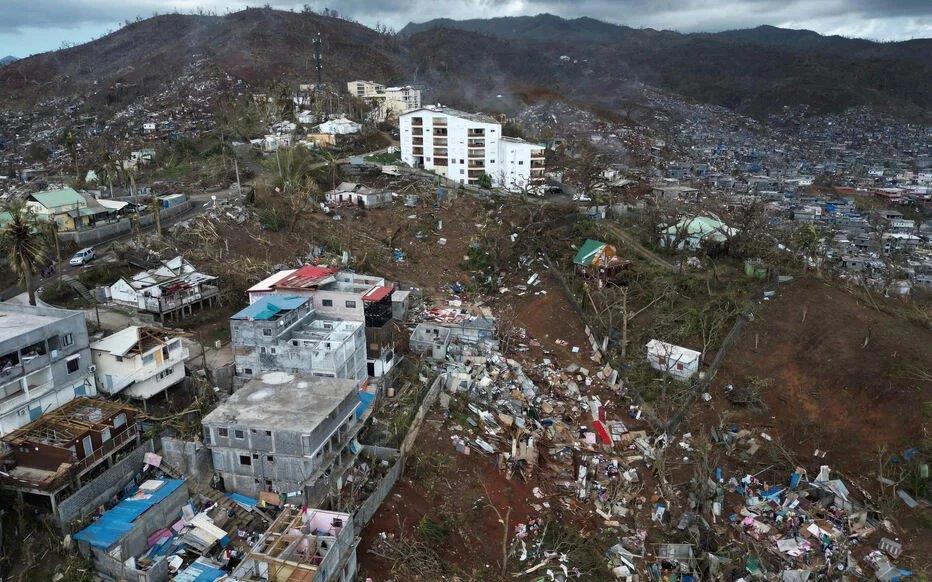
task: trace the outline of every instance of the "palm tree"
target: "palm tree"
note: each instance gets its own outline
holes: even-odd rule
[[[54,248],[55,254],[55,264],[58,277],[58,287],[60,288],[62,284],[61,246],[59,236],[59,225],[55,220],[52,219],[38,223],[43,240],[46,249]]]
[[[34,277],[43,263],[45,256],[45,245],[39,230],[38,222],[34,214],[20,201],[7,207],[11,217],[0,234],[0,242],[7,256],[11,268],[25,286],[29,297],[29,304],[35,306],[36,302]]]

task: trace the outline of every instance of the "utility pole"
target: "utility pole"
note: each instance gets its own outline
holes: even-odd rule
[[[322,65],[321,36],[319,32],[313,40],[316,75],[316,87],[319,92],[322,86],[322,71],[323,69]]]

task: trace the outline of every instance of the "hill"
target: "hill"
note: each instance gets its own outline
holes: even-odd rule
[[[9,55],[8,56],[0,58],[0,66],[3,66],[11,63],[17,60],[17,58]]]
[[[443,19],[408,25],[399,33],[413,43],[421,43],[425,35],[442,34],[449,40],[456,32],[486,35],[483,44],[492,52],[505,49],[494,46],[495,41],[512,45],[512,49],[527,49],[555,60],[563,53],[586,66],[576,68],[580,96],[602,91],[624,80],[643,82],[702,101],[721,105],[756,116],[780,111],[784,106],[808,105],[816,112],[832,112],[859,105],[874,105],[904,115],[928,117],[932,104],[932,40],[926,39],[892,43],[880,43],[768,26],[713,34],[684,34],[614,25],[589,18],[568,20],[547,14],[530,17],[513,17],[456,21]],[[586,83],[586,70],[599,71],[596,83]]]
[[[932,41],[920,40],[903,43],[878,43],[768,27],[715,34],[688,34],[618,26],[586,17],[569,20],[550,15],[465,21],[439,20],[406,26],[398,36],[385,35],[357,23],[310,12],[297,13],[260,8],[220,16],[168,14],[132,23],[109,35],[83,45],[21,59],[0,69],[0,99],[24,104],[40,96],[80,96],[117,104],[153,94],[182,76],[220,75],[256,86],[280,81],[313,80],[313,39],[319,31],[323,40],[325,80],[340,84],[360,77],[390,82],[419,82],[431,88],[429,99],[467,107],[502,107],[510,96],[544,91],[588,104],[610,108],[635,87],[645,84],[759,117],[782,110],[784,106],[808,105],[813,112],[832,112],[859,105],[871,105],[904,116],[928,118],[932,107]]]

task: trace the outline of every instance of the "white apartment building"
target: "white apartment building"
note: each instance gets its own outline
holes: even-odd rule
[[[378,107],[374,113],[377,120],[382,121],[400,116],[404,112],[421,108],[421,91],[410,85],[390,87],[370,81],[357,80],[348,83],[347,88],[349,93],[361,99],[377,103]]]
[[[461,184],[477,184],[483,174],[488,174],[493,185],[510,191],[533,190],[544,183],[545,156],[544,146],[515,138],[503,137],[501,124],[492,117],[482,114],[468,113],[445,107],[427,107],[400,114],[400,134],[402,161],[413,167],[426,169]]]
[[[132,398],[147,399],[163,392],[169,387],[182,381],[185,376],[185,361],[189,354],[181,339],[154,328],[131,326],[91,344],[90,348],[97,374],[99,391],[110,395],[121,394]]]

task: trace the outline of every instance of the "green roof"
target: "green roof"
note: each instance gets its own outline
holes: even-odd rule
[[[46,208],[51,209],[59,208],[64,206],[73,208],[86,206],[86,201],[83,196],[72,188],[68,187],[60,189],[39,192],[31,196],[34,200]]]
[[[594,260],[606,245],[606,243],[588,238],[581,247],[574,258],[574,263],[583,266],[591,266]]]

